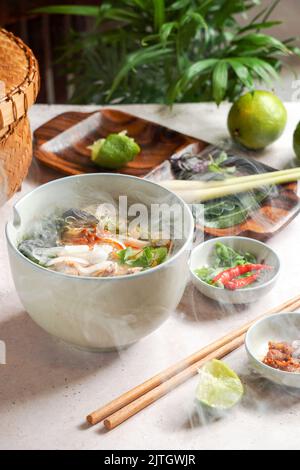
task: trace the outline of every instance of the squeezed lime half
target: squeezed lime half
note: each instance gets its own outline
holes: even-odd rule
[[[200,378],[196,391],[196,398],[202,405],[206,405],[207,407],[219,410],[226,410],[234,406],[242,398],[244,391],[243,386],[237,374],[228,366],[224,362],[214,359],[206,364],[198,371]]]
[[[131,137],[127,136],[125,131],[118,134],[110,134],[104,139],[100,139],[96,141],[92,145],[88,147],[91,151],[91,157],[93,162],[99,166],[106,169],[118,169],[124,166],[135,158],[135,157],[141,150],[138,144]]]

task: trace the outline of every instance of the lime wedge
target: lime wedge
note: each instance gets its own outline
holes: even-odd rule
[[[110,134],[104,139],[100,139],[96,141],[92,145],[88,147],[91,151],[91,157],[93,162],[103,168],[110,169],[117,169],[122,167],[134,159],[136,155],[140,152],[140,148],[133,138],[127,136],[125,132],[122,132],[118,134]]]
[[[206,364],[199,370],[200,380],[197,387],[196,394],[196,399],[202,404],[208,407],[220,410],[225,410],[230,408],[236,404],[241,398],[244,392],[242,384],[237,374],[221,361],[214,359]]]

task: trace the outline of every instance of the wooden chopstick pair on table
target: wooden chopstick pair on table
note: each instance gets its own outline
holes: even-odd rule
[[[266,312],[254,320],[235,330],[207,346],[169,367],[143,383],[137,386],[88,415],[86,419],[92,426],[104,420],[104,425],[106,429],[110,430],[116,427],[166,394],[191,377],[197,374],[198,369],[207,362],[213,359],[220,359],[241,346],[244,342],[246,333],[251,326],[258,320],[264,317],[275,313],[296,311],[300,306],[300,295],[297,296]]]

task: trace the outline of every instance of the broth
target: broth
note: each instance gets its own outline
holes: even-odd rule
[[[150,237],[149,233],[144,233],[140,226],[124,233],[120,231],[120,223],[109,214],[98,216],[99,206],[93,209],[89,208],[84,210],[70,208],[61,215],[55,215],[38,221],[29,236],[25,237],[18,245],[19,251],[29,259],[39,265],[51,270],[74,276],[97,277],[119,276],[133,274],[152,268],[164,262],[171,255],[173,243],[170,239],[163,239],[160,233]]]

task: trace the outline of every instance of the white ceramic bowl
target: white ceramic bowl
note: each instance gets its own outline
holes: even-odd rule
[[[193,235],[194,223],[190,209],[182,200],[169,191],[154,183],[139,178],[114,174],[88,174],[59,179],[39,187],[21,199],[14,207],[14,220],[7,224],[6,231],[11,268],[16,288],[24,307],[35,322],[48,332],[68,342],[83,348],[106,350],[124,347],[149,334],[161,324],[177,306],[183,293],[188,277],[188,262]],[[17,248],[18,244],[26,234],[30,232],[32,221],[53,209],[64,210],[71,207],[83,207],[92,201],[101,203],[104,194],[116,199],[121,195],[129,195],[129,202],[178,204],[182,209],[185,220],[185,235],[181,240],[177,240],[174,254],[164,263],[156,267],[137,274],[118,277],[95,278],[89,277],[85,278],[67,275],[49,270],[32,262],[20,253]]]
[[[280,262],[276,253],[267,245],[259,241],[245,237],[232,236],[228,236],[209,240],[197,246],[192,250],[190,262],[190,269],[193,283],[200,292],[208,297],[221,303],[238,304],[243,304],[253,302],[268,293],[275,285],[280,269]],[[209,266],[215,243],[219,241],[238,251],[251,253],[256,256],[258,263],[265,263],[274,267],[272,273],[266,282],[254,286],[234,291],[219,288],[208,284],[201,280],[195,273],[195,269],[205,266]]]
[[[255,370],[268,379],[278,384],[293,387],[300,388],[300,374],[282,371],[273,368],[263,363],[262,360],[268,351],[268,341],[281,342],[287,342],[291,343],[295,340],[300,340],[300,313],[280,313],[269,316],[258,321],[248,330],[245,341],[246,350],[251,364]]]

